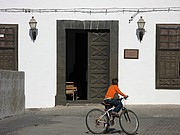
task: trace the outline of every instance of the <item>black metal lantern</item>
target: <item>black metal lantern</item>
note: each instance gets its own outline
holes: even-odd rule
[[[36,39],[38,33],[38,29],[36,27],[37,23],[33,16],[32,17],[32,18],[29,22],[30,27],[29,34],[30,36],[33,41],[33,43]]]
[[[138,25],[138,29],[136,30],[136,34],[139,41],[141,42],[145,33],[145,28],[144,30],[145,23],[144,19],[141,17],[143,16],[141,16],[137,23]]]

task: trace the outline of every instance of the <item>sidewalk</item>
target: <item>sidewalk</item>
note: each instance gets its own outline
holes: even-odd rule
[[[85,125],[85,117],[88,111],[94,108],[98,108],[103,109],[103,106],[98,104],[82,104],[84,105],[72,106],[58,106],[51,108],[36,108],[26,109],[25,114],[13,117],[6,118],[0,121],[0,135],[68,135],[72,134],[77,135],[86,135],[90,134],[87,129]],[[137,115],[140,121],[139,135],[180,135],[180,105],[127,105],[126,107],[134,111]],[[125,135],[124,133],[120,133],[120,135]],[[116,128],[119,128],[118,123],[117,126]]]
[[[180,117],[180,105],[127,105],[126,107],[129,109],[133,110],[139,117]],[[50,114],[64,116],[85,116],[89,110],[93,109],[94,108],[98,108],[103,109],[104,107],[100,104],[83,104],[85,105],[71,106],[58,106],[51,108],[43,108],[38,110],[40,111],[36,111],[38,115],[39,114]],[[33,109],[27,109],[27,112],[29,112],[33,111]]]

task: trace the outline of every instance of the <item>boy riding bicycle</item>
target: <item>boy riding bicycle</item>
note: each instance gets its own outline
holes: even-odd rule
[[[119,117],[118,111],[119,112],[123,106],[120,100],[114,98],[115,94],[117,93],[121,95],[125,98],[129,97],[127,96],[129,95],[125,95],[123,92],[122,93],[118,87],[118,80],[117,78],[113,78],[112,81],[112,85],[110,85],[105,96],[104,102],[107,104],[109,104],[113,106],[115,106],[115,107],[111,114],[113,115],[111,116]]]
[[[89,111],[86,116],[86,125],[90,132],[94,133],[95,134],[99,134],[111,131],[111,127],[115,125],[115,117],[118,117],[119,121],[119,124],[123,132],[129,135],[133,135],[138,133],[137,132],[139,127],[139,121],[137,115],[131,110],[126,108],[121,102],[122,101],[123,102],[128,96],[121,92],[119,88],[118,87],[118,80],[117,78],[113,78],[112,81],[112,85],[110,86],[109,87],[105,96],[104,102],[100,103],[105,106],[105,109],[104,110],[95,108]],[[124,98],[115,99],[115,95],[116,93],[119,95],[123,96]],[[122,109],[121,113],[118,114],[118,112]]]

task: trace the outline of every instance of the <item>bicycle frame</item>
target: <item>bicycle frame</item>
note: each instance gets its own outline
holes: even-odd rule
[[[111,118],[109,117],[111,117],[109,112],[111,111],[116,107],[111,107],[111,108],[105,111],[105,115],[106,113],[109,119]]]
[[[105,110],[105,113],[98,118],[100,118],[104,117],[106,114],[110,120],[110,116],[111,117],[109,112],[115,108],[113,107],[109,108],[111,109]]]
[[[110,112],[110,111],[114,110],[115,107],[114,106],[106,110],[105,108],[105,113],[99,117],[100,119],[106,115],[108,116],[108,120],[110,120],[111,117]],[[122,102],[126,100],[124,98],[120,98],[118,99]],[[123,108],[120,110],[126,110],[126,107],[125,109],[124,105],[123,103]],[[127,116],[130,121],[128,114],[127,115]],[[119,95],[119,97],[120,97],[120,96]]]

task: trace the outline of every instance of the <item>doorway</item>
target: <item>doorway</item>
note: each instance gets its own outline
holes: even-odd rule
[[[87,48],[88,44],[88,40],[87,31],[78,29],[80,30],[67,29],[66,32],[66,82],[73,82],[75,87],[77,87],[77,91],[75,93],[75,99],[80,100],[87,100],[87,62],[88,50]],[[72,95],[66,94],[66,100],[73,100],[73,99]]]
[[[94,93],[93,97],[103,97],[108,86],[109,82],[109,76],[108,78],[109,72],[109,30],[93,30],[73,29],[67,29],[66,32],[66,82],[70,83],[71,81],[76,89],[73,96],[72,92],[71,94],[66,94],[66,100],[74,100],[74,95],[76,100],[87,100],[87,97],[88,89],[92,88],[93,91],[94,89]],[[89,67],[86,65],[91,65],[91,68],[87,68]],[[88,84],[89,80],[91,83]],[[97,93],[97,89],[99,89],[98,91]]]
[[[86,103],[98,103],[102,101],[107,90],[107,88],[110,83],[111,78],[118,77],[118,42],[119,38],[118,35],[119,21],[87,21],[65,20],[57,20],[57,91],[55,99],[55,105],[64,105],[72,99],[72,97],[67,97],[66,92],[66,82],[69,81],[74,80],[76,81],[75,85],[77,85],[77,92],[80,86],[79,90],[80,94],[78,94],[78,99],[73,102],[77,102],[77,103],[86,101]],[[81,70],[76,72],[78,79],[73,79],[73,72],[77,70]]]

